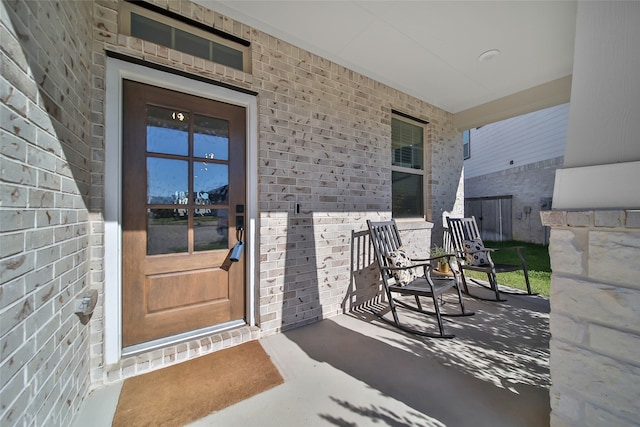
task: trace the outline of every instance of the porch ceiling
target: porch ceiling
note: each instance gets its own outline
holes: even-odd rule
[[[455,123],[462,129],[479,125],[568,101],[573,61],[576,1],[342,1],[321,1],[307,0],[279,1],[195,0],[196,2],[319,55],[453,113]],[[479,61],[478,56],[491,49],[500,49],[499,55],[487,61]]]

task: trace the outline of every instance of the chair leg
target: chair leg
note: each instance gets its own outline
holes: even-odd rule
[[[464,272],[465,271],[461,268],[460,267],[460,272],[463,285],[464,289],[463,293],[469,294],[468,286]]]
[[[389,303],[390,309],[392,313],[393,318],[396,324],[398,325],[400,324],[398,315],[396,310],[396,306],[394,301],[393,298],[390,297],[389,299]]]
[[[436,315],[440,332],[440,334],[444,336],[444,329],[443,322],[441,316],[439,305],[437,300],[437,296],[434,294],[432,294],[433,304],[434,302],[434,308]]]
[[[488,278],[492,289],[493,289],[495,293],[495,297],[496,301],[500,301],[500,296],[498,286],[497,277],[495,273],[491,272],[487,274]]]
[[[526,261],[520,249],[518,247],[517,252],[518,256],[520,259],[526,284],[528,294],[531,295],[538,295],[533,293],[532,292],[529,279],[527,266]]]
[[[486,301],[492,301],[503,302],[507,300],[500,298],[499,291],[497,285],[497,279],[492,280],[490,273],[487,273],[488,279],[490,286],[487,286],[474,279],[469,279],[473,282],[479,286],[486,289],[490,289],[494,291],[496,295],[495,299],[493,298],[484,298],[473,294],[469,291],[466,278],[462,270],[461,271],[461,276],[464,289],[461,291],[465,294],[475,299]]]
[[[396,301],[392,296],[391,292],[385,285],[385,293],[387,296],[391,313],[393,317],[393,321],[389,319],[376,310],[370,309],[370,312],[387,323],[405,332],[426,337],[435,338],[454,338],[454,335],[450,334],[444,334],[441,317],[438,309],[438,319],[440,334],[435,334],[421,331],[405,326],[401,324],[397,312]],[[426,314],[431,314],[419,308],[413,307],[397,300],[398,304],[414,311]],[[418,296],[415,295],[418,305],[420,305]]]
[[[527,268],[526,270],[526,266],[523,270],[526,284],[528,294],[531,295],[533,295],[530,284]]]
[[[465,311],[464,302],[460,288],[457,284],[454,289],[456,289],[461,309],[462,316],[471,316],[475,314],[475,312],[469,312]]]

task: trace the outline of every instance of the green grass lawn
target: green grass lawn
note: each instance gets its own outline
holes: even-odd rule
[[[523,246],[522,252],[527,264],[532,291],[541,295],[549,296],[551,273],[550,262],[548,250],[548,246],[530,243],[516,241],[494,242],[486,241],[485,247],[497,249],[513,246]],[[498,283],[504,285],[519,289],[526,290],[524,275],[522,271],[503,273],[498,274]],[[516,250],[500,250],[490,254],[495,263],[520,263]],[[465,277],[487,281],[486,274],[466,270]]]

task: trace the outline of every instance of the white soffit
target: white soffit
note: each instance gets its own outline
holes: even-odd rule
[[[281,1],[263,0],[194,0],[196,2],[271,35],[314,53],[446,110],[456,113],[572,74],[576,8],[576,1],[324,1],[302,0]],[[478,61],[479,54],[491,49],[500,49],[500,54],[488,61]]]

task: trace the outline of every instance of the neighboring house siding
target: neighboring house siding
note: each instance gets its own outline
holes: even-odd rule
[[[1,66],[0,93],[1,142],[0,265],[0,426],[69,426],[90,386],[89,327],[82,325],[74,313],[76,296],[100,283],[92,283],[88,275],[94,261],[91,252],[90,225],[92,123],[91,108],[92,34],[92,3],[87,2],[1,1],[0,6],[0,62]]]
[[[465,173],[465,199],[504,196],[512,196],[511,217],[512,239],[537,243],[548,243],[548,232],[540,220],[540,209],[550,209],[550,205],[544,205],[542,201],[552,199],[556,169],[562,166],[568,119],[569,104],[563,104],[471,130],[471,158],[464,161]]]
[[[366,229],[366,220],[391,217],[391,109],[396,109],[429,122],[428,162],[434,171],[428,177],[427,213],[437,236],[442,235],[441,213],[462,211],[460,174],[462,170],[461,139],[447,112],[192,3],[157,1],[158,5],[224,30],[252,42],[253,72],[248,74],[118,34],[118,2],[1,2],[2,15],[2,154],[2,292],[0,301],[2,369],[2,425],[67,425],[91,386],[115,381],[233,345],[341,313],[351,287],[351,231]],[[124,358],[113,366],[104,364],[105,321],[104,298],[105,285],[112,289],[117,283],[105,284],[104,213],[105,136],[105,49],[258,92],[258,145],[259,258],[256,300],[257,328],[243,328]],[[416,251],[429,245],[432,225],[420,219],[400,224],[406,243]],[[74,313],[74,298],[89,288],[100,291],[98,305],[88,326],[82,326]],[[293,215],[295,202],[301,203],[301,214]]]
[[[478,129],[471,129],[471,156],[464,161],[465,175],[466,179],[504,170],[564,156],[564,146],[566,141],[569,104],[563,104],[483,126]]]

